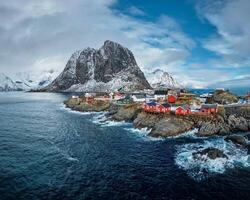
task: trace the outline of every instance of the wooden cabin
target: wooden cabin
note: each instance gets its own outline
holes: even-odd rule
[[[191,110],[189,106],[187,105],[181,105],[183,106],[178,106],[175,111],[175,114],[178,115],[182,115],[191,114]]]
[[[167,113],[171,111],[171,105],[168,103],[165,103],[157,105],[156,110],[158,111],[156,112],[163,113]]]
[[[177,97],[173,95],[168,95],[168,99],[167,97],[168,101],[168,103],[175,103],[177,101]]]
[[[157,108],[157,103],[155,102],[148,102],[150,103],[145,103],[143,106],[143,110],[146,112],[156,112]]]
[[[216,104],[203,104],[201,107],[201,112],[206,113],[217,113],[218,111],[218,105]]]

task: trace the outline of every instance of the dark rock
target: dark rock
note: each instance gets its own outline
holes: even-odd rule
[[[141,110],[141,105],[139,104],[130,104],[128,105],[124,105],[118,108],[117,112],[112,116],[112,119],[119,121],[132,121],[136,118],[138,114]]]
[[[244,136],[245,139],[250,140],[250,134],[248,134]]]
[[[236,115],[230,115],[228,118],[228,125],[229,125],[231,130],[234,131],[246,131],[250,130],[248,128],[248,123],[246,119],[242,117],[236,117]]]
[[[142,113],[139,113],[133,122],[133,125],[137,128],[145,128],[145,127],[149,128],[153,128],[158,121],[159,121],[161,117],[158,115],[151,114],[144,112],[140,112]]]
[[[247,149],[247,154],[250,154],[250,144],[247,144],[245,148]]]
[[[193,129],[194,123],[190,121],[174,117],[167,117],[169,118],[164,118],[159,121],[155,123],[155,125],[149,135],[156,137],[161,136],[161,137],[165,137],[176,136],[181,134],[192,129]]]
[[[197,135],[200,136],[209,136],[217,134],[220,132],[220,128],[216,123],[208,122],[204,122],[199,129]]]
[[[200,158],[198,157],[201,156],[205,155],[211,159],[222,158],[224,158],[228,159],[228,156],[225,154],[224,153],[222,150],[217,149],[217,148],[216,148],[211,147],[207,148],[201,151],[197,152],[196,152],[192,154],[195,159],[196,159]]]
[[[225,137],[225,141],[228,141],[226,142],[230,141],[234,143],[235,144],[243,146],[246,146],[247,143],[244,137],[239,135],[230,135]]]

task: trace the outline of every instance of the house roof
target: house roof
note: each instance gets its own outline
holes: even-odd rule
[[[170,107],[172,106],[168,103],[167,103],[160,104],[166,108]]]
[[[162,90],[155,90],[154,93],[156,95],[167,95],[168,93],[168,91]]]
[[[136,94],[132,96],[136,97],[138,99],[145,99],[146,96],[143,94]]]
[[[145,105],[152,106],[156,106],[158,104],[155,102],[150,102]]]
[[[206,109],[217,108],[217,104],[203,104],[201,107],[201,109]]]

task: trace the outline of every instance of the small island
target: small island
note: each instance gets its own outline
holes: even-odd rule
[[[179,89],[162,90],[143,91],[132,93],[119,92],[109,93],[88,93],[78,96],[73,96],[64,103],[67,107],[80,112],[97,112],[106,111],[106,120],[131,122],[136,129],[146,128],[150,130],[149,136],[156,137],[170,137],[177,136],[194,129],[198,130],[196,134],[199,137],[205,137],[217,135],[222,136],[226,136],[224,140],[233,142],[245,148],[249,148],[247,142],[250,136],[235,135],[235,133],[242,133],[250,130],[250,111],[249,96],[244,97],[240,104],[240,97],[222,89],[215,90],[213,93],[208,94],[196,95]]]

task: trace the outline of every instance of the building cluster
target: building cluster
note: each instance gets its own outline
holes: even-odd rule
[[[88,104],[91,104],[97,100],[106,101],[112,101],[112,102],[120,105],[124,105],[128,104],[137,103],[141,104],[144,111],[146,112],[158,114],[159,113],[169,113],[171,112],[177,115],[200,114],[205,114],[216,113],[218,112],[218,108],[217,104],[204,104],[200,106],[196,107],[192,106],[192,100],[196,98],[194,94],[181,90],[172,90],[149,90],[141,92],[127,93],[118,92],[104,93],[85,93],[83,97]],[[72,98],[78,98],[78,96],[72,96]]]

